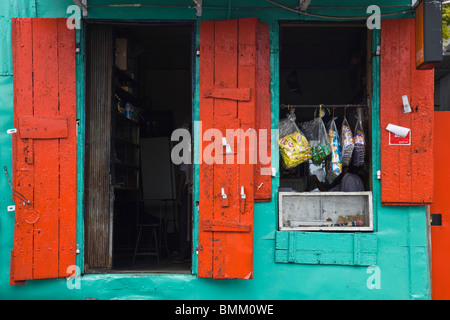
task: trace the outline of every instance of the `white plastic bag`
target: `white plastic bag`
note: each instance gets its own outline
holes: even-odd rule
[[[354,141],[352,132],[349,124],[346,118],[344,117],[341,130],[341,135],[342,157],[342,165],[344,166],[348,166],[352,160],[352,156],[354,148]]]

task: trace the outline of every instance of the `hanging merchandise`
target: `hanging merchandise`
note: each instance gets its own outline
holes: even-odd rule
[[[343,166],[347,166],[349,165],[351,161],[354,148],[354,141],[352,132],[349,124],[345,116],[342,124],[341,135],[342,157],[342,164]]]
[[[362,122],[359,117],[357,120],[354,132],[355,132],[354,137],[354,147],[353,164],[356,166],[362,166],[364,165],[365,157],[365,136],[362,124]]]
[[[324,183],[326,179],[326,161],[325,161],[318,165],[315,165],[312,160],[309,160],[309,174],[310,176],[315,175],[320,182]]]
[[[311,150],[310,145],[304,134],[300,130],[295,123],[296,118],[293,110],[292,109],[287,118],[279,122],[279,135],[280,137],[279,142],[280,154],[285,168],[291,168],[295,167],[300,164],[311,159]]]
[[[330,141],[324,124],[322,118],[322,107],[319,111],[319,116],[314,118],[315,119],[311,121],[305,122],[300,125],[302,130],[305,134],[310,144],[311,148],[312,163],[315,165],[319,165],[329,156],[331,152]]]
[[[342,171],[341,152],[341,147],[337,128],[334,117],[330,122],[328,126],[328,132],[331,148],[331,158],[327,162],[327,182],[331,183],[340,175]]]

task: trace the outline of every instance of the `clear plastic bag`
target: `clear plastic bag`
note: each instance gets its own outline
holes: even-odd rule
[[[361,120],[357,118],[357,120],[354,132],[354,145],[353,160],[353,164],[356,166],[362,166],[364,165],[365,157],[365,136]]]
[[[295,114],[291,111],[287,118],[279,122],[279,138],[278,142],[283,165],[286,168],[292,168],[297,166],[302,163],[311,159],[311,150],[310,145],[307,139],[295,123]]]
[[[331,158],[327,162],[327,182],[331,183],[340,175],[342,171],[341,150],[341,145],[337,128],[334,117],[330,122],[328,126],[328,133],[330,141],[331,151]]]
[[[310,144],[311,148],[311,152],[312,160],[313,164],[318,165],[322,163],[326,158],[328,158],[331,152],[330,141],[325,126],[321,117],[319,116],[314,119],[314,120],[302,123],[300,126],[302,130],[305,134]]]
[[[348,166],[352,160],[352,156],[354,148],[354,141],[352,132],[349,124],[346,118],[344,117],[341,130],[341,135],[342,157],[342,165],[344,166]]]
[[[326,178],[326,167],[325,162],[320,163],[322,164],[316,165],[311,161],[313,160],[309,160],[309,174],[310,176],[315,175],[320,182],[325,182]]]

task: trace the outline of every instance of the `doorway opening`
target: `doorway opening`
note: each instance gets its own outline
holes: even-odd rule
[[[192,166],[174,165],[171,159],[171,133],[178,128],[191,129],[192,117],[193,23],[166,23],[118,22],[97,21],[86,24],[86,124],[85,157],[85,272],[148,272],[191,273],[192,196],[191,191]]]

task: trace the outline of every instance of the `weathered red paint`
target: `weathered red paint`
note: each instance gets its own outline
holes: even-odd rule
[[[244,148],[245,162],[238,164],[237,143],[227,136],[227,129],[242,129],[236,136],[237,141],[243,141],[246,137],[245,133],[254,132],[256,127],[257,79],[257,31],[260,24],[256,18],[238,20],[201,22],[200,59],[200,119],[202,123],[202,138],[208,129],[218,129],[231,145],[232,150],[231,154],[226,154],[226,150],[222,146],[222,141],[214,141],[217,147],[216,151],[228,159],[233,159],[233,165],[227,161],[211,163],[215,154],[208,155],[208,146],[204,143],[202,149],[203,161],[200,167],[199,221],[199,252],[198,273],[199,277],[219,278],[252,278],[253,264],[253,231],[255,164],[249,161],[249,147]],[[249,97],[241,95],[249,89]],[[226,200],[222,195],[226,193]]]
[[[380,94],[381,152],[381,191],[382,203],[386,205],[401,205],[428,204],[433,202],[433,114],[434,74],[432,70],[426,71],[416,71],[414,54],[415,38],[414,19],[387,19],[382,21],[381,30]],[[389,145],[389,133],[386,129],[388,124],[394,124],[411,129],[411,145]],[[412,109],[412,113],[403,113],[402,95],[407,95]]]
[[[430,207],[430,214],[441,214],[442,226],[431,226],[432,276],[432,300],[450,300],[450,275],[448,271],[448,267],[450,263],[450,254],[449,250],[450,246],[450,203],[448,195],[448,183],[450,180],[450,168],[448,164],[448,160],[450,156],[448,137],[450,137],[450,112],[434,112],[434,119],[435,123],[434,152],[435,176],[434,193],[434,202]]]
[[[251,92],[250,88],[226,88],[224,89],[220,89],[206,90],[204,93],[204,97],[207,98],[212,98],[227,99],[239,101],[249,101],[250,99]]]
[[[76,249],[76,101],[75,42],[74,31],[66,27],[66,19],[19,18],[12,19],[13,41],[14,102],[14,123],[18,130],[17,134],[13,135],[13,182],[16,189],[31,201],[33,205],[25,204],[16,198],[16,214],[14,240],[14,248],[11,253],[11,284],[22,283],[26,280],[61,277],[67,276],[67,266],[75,265]]]
[[[257,52],[256,87],[256,128],[258,132],[258,162],[255,167],[255,180],[254,184],[255,196],[255,202],[266,201],[272,201],[272,195],[271,148],[271,103],[270,84],[271,78],[270,74],[271,70],[270,65],[270,45],[269,28],[268,24],[259,23],[257,26]],[[264,150],[262,142],[265,139],[266,148]],[[263,159],[264,163],[261,162]]]
[[[19,117],[19,124],[18,126],[21,139],[46,139],[67,138],[67,118],[58,116],[44,117],[29,116]]]

